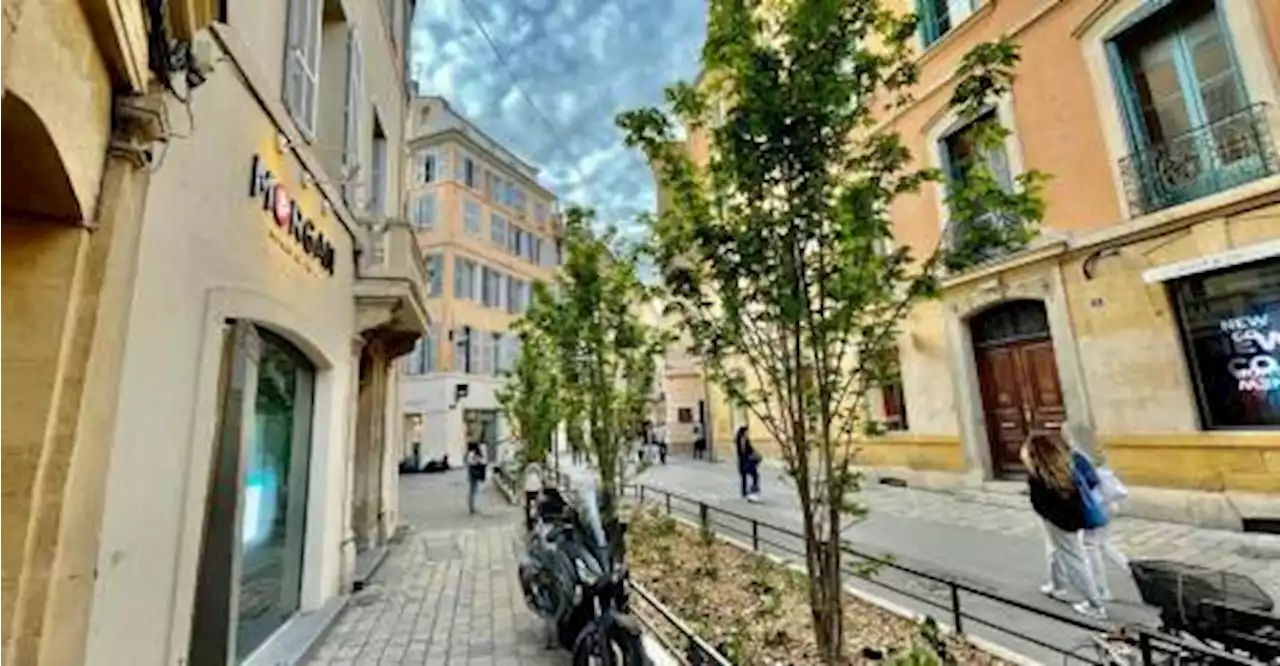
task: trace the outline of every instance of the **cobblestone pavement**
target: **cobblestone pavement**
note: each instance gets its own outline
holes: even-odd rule
[[[438,666],[561,666],[570,663],[567,652],[545,648],[542,624],[525,606],[516,574],[519,512],[506,504],[495,488],[488,488],[482,500],[480,516],[468,515],[465,504],[466,478],[461,471],[437,475],[401,476],[401,513],[409,527],[365,590],[356,595],[311,660],[318,665],[408,664]]]

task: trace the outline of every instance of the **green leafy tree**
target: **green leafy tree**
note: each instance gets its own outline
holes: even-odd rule
[[[1049,175],[1039,170],[1028,170],[1012,178],[1000,165],[1006,164],[1002,157],[1010,130],[1000,124],[990,102],[1010,93],[1020,55],[1017,44],[1006,37],[995,42],[976,45],[963,57],[959,70],[961,82],[953,92],[951,103],[962,121],[969,123],[967,134],[974,148],[955,165],[955,175],[948,184],[947,203],[950,216],[944,264],[949,271],[961,271],[1024,248],[1036,235],[1045,211],[1043,191]]]
[[[533,462],[545,464],[561,420],[562,409],[559,370],[555,363],[553,342],[544,333],[529,325],[528,321],[523,320],[516,323],[516,330],[520,333],[521,345],[512,373],[498,393],[498,400],[508,420],[512,424],[513,436],[519,444],[517,459],[520,469]]]
[[[880,126],[879,115],[908,101],[917,76],[912,46],[917,23],[874,0],[710,0],[702,84],[677,83],[666,91],[669,109],[646,108],[625,112],[617,118],[628,144],[643,151],[658,174],[666,206],[650,222],[652,260],[661,273],[668,300],[711,377],[736,405],[749,409],[778,444],[801,502],[810,607],[817,646],[826,664],[842,662],[844,641],[841,532],[865,512],[853,498],[862,481],[855,468],[857,438],[881,434],[884,426],[870,415],[869,394],[895,378],[899,327],[916,301],[934,296],[945,255],[930,247],[920,257],[909,246],[894,244],[888,210],[895,199],[939,175],[916,166],[897,131]],[[979,108],[1008,81],[1003,71],[993,73],[976,57],[955,101]],[[695,164],[679,138],[681,128],[710,136],[707,163]],[[990,84],[972,83],[972,77],[988,77]]]
[[[665,347],[665,335],[642,322],[634,306],[649,301],[651,291],[639,279],[635,252],[614,252],[618,239],[614,230],[593,232],[594,214],[589,210],[574,208],[567,210],[562,250],[563,261],[553,287],[536,286],[531,310],[525,315],[524,330],[545,337],[554,360],[561,392],[561,414],[571,446],[584,453],[598,474],[599,488],[607,513],[615,510],[642,423],[645,418],[655,375],[654,357]]]

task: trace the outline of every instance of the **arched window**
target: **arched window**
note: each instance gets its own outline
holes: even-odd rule
[[[971,322],[972,335],[975,346],[994,346],[1019,341],[1050,338],[1050,334],[1046,311],[1042,302],[1033,300],[1015,300],[997,305],[976,315]]]

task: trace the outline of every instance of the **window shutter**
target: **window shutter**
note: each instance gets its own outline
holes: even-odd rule
[[[360,144],[362,133],[362,109],[364,101],[363,68],[362,52],[355,28],[351,26],[347,32],[347,54],[348,62],[346,94],[344,111],[343,168],[342,179],[344,198],[350,207],[354,205],[360,161]]]

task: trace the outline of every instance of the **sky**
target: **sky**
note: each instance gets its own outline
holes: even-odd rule
[[[623,146],[621,133],[614,125],[614,116],[625,109],[661,104],[663,88],[679,80],[690,80],[697,75],[699,50],[705,31],[705,2],[698,0],[430,0],[418,3],[412,39],[411,73],[422,93],[440,95],[492,137],[540,170],[540,179],[560,197],[562,204],[577,203],[595,208],[602,222],[613,222],[635,234],[634,215],[654,208],[655,199],[652,175],[640,154]],[[509,67],[505,68],[477,26],[477,19],[488,32]],[[523,89],[537,109],[520,94]]]

